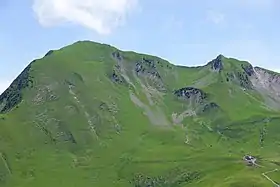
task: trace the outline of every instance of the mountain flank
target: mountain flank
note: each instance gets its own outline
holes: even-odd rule
[[[69,187],[80,186],[164,187],[213,186],[229,187],[238,186],[256,186],[269,187],[280,183],[279,162],[279,154],[280,139],[278,135],[280,118],[280,74],[258,67],[254,67],[248,62],[219,55],[203,66],[195,67],[176,66],[161,58],[129,51],[122,51],[112,46],[89,41],[80,41],[56,50],[50,50],[43,58],[32,61],[0,96],[0,186],[8,187],[15,186]],[[243,159],[248,157],[254,158],[254,163],[248,165],[248,161]]]

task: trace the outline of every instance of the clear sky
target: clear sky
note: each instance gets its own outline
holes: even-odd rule
[[[124,50],[133,50],[160,56],[175,64],[191,66],[204,64],[219,54],[250,61],[254,65],[261,66],[276,71],[280,71],[280,56],[278,52],[280,45],[280,0],[274,0],[145,0],[0,0],[0,66],[0,92],[2,92],[30,61],[43,56],[49,49],[56,49],[79,40],[91,40],[110,44]]]

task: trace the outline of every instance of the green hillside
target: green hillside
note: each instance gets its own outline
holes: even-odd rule
[[[88,41],[81,41],[60,49],[49,51],[43,58],[35,60],[26,68],[0,97],[0,186],[7,187],[78,187],[82,186],[109,187],[240,187],[271,187],[280,182],[280,143],[280,112],[280,75],[258,67],[254,68],[248,63],[220,55],[204,66],[196,67],[176,66],[158,57],[120,50],[111,46]],[[256,165],[247,165],[243,159],[246,154],[257,157]]]

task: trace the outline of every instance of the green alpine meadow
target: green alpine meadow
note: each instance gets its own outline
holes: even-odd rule
[[[280,74],[258,67],[253,67],[250,63],[220,55],[211,59],[204,66],[192,67],[177,66],[159,57],[128,51],[122,51],[112,46],[89,41],[79,41],[57,50],[50,50],[43,58],[32,61],[0,96],[0,187],[7,187],[274,187],[280,185]]]

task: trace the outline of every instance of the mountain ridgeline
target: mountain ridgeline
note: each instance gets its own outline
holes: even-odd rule
[[[249,63],[220,55],[203,66],[195,67],[176,66],[158,57],[127,51],[122,51],[114,47],[89,41],[80,41],[58,50],[50,50],[43,58],[32,61],[0,96],[0,186],[29,186],[57,186],[62,187],[81,186],[158,187],[219,186],[224,187],[259,186],[270,187],[280,182],[280,173],[277,172],[280,164],[280,138],[277,134],[280,130],[280,74],[258,67],[254,67]],[[255,155],[258,163],[252,167],[245,164],[242,159],[245,154]],[[271,170],[276,171],[266,175]]]

